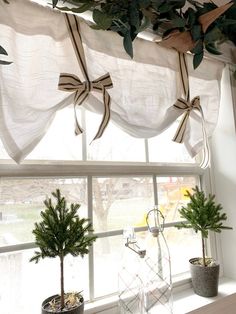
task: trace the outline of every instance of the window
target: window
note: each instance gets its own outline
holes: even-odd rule
[[[99,116],[95,114],[81,110],[81,122],[86,133],[78,137],[73,136],[73,111],[68,107],[59,112],[48,134],[21,165],[13,165],[3,148],[0,154],[1,160],[0,169],[2,173],[0,185],[0,271],[2,284],[0,288],[0,307],[7,314],[13,313],[19,307],[19,313],[31,314],[32,305],[40,309],[39,301],[59,291],[59,263],[55,260],[46,259],[36,265],[28,262],[34,247],[32,232],[34,222],[39,220],[44,198],[57,188],[72,202],[77,202],[81,204],[79,211],[93,220],[95,233],[99,236],[89,255],[83,258],[66,257],[65,276],[65,289],[82,290],[87,301],[111,295],[117,292],[117,280],[120,261],[124,250],[123,229],[128,226],[134,226],[138,238],[144,239],[147,232],[146,221],[146,214],[155,204],[159,205],[165,217],[165,236],[168,242],[171,255],[173,276],[188,272],[188,258],[200,255],[200,242],[197,235],[190,230],[178,230],[174,226],[180,219],[177,209],[188,201],[184,195],[186,190],[191,188],[200,182],[202,171],[196,166],[195,161],[189,158],[182,146],[164,146],[170,134],[166,132],[159,137],[148,140],[134,139],[120,130],[112,122],[101,139],[90,144]],[[68,120],[68,127],[61,129],[61,119],[66,116]],[[168,155],[168,164],[158,163],[164,161]]]

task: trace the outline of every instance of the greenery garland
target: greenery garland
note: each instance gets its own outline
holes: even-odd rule
[[[236,46],[236,0],[231,1],[232,5],[229,9],[212,22],[204,33],[198,17],[219,7],[212,1],[202,3],[194,0],[75,0],[70,2],[75,6],[73,8],[65,7],[57,7],[59,0],[52,0],[52,5],[62,11],[71,11],[74,13],[82,13],[89,10],[92,11],[93,19],[94,23],[91,27],[95,29],[109,30],[117,33],[123,37],[123,42],[124,48],[131,58],[133,58],[133,47],[132,43],[138,34],[140,32],[148,28],[152,27],[153,31],[164,38],[174,31],[183,32],[189,31],[195,46],[190,50],[194,55],[194,68],[197,68],[203,59],[204,49],[213,54],[219,55],[221,53],[218,48],[223,41],[231,40]]]

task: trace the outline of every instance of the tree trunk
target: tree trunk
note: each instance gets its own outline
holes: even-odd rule
[[[202,244],[202,253],[203,263],[204,267],[206,267],[206,263],[205,252],[205,243],[204,238],[202,233],[201,232]]]
[[[63,309],[65,305],[64,302],[64,257],[62,253],[60,256],[60,269],[61,281],[60,279],[61,283],[60,281],[61,287],[61,310]]]

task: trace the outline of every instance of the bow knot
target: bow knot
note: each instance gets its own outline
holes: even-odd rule
[[[75,75],[66,73],[61,73],[59,78],[58,89],[62,91],[75,92],[74,99],[74,108],[81,105],[84,100],[88,97],[90,91],[94,91],[98,92],[103,93],[103,100],[105,109],[104,111],[103,118],[98,131],[94,139],[101,137],[109,121],[110,115],[110,96],[106,90],[113,87],[112,81],[109,73],[102,76],[95,80],[91,81],[87,80],[83,82]],[[76,124],[75,133],[77,135],[83,132],[83,131],[78,122],[78,121],[75,109],[75,120]]]
[[[179,110],[183,111],[184,113],[177,130],[173,139],[173,141],[180,143],[184,142],[183,141],[186,130],[187,125],[191,111],[194,110],[198,110],[202,115],[202,111],[200,103],[200,98],[201,97],[197,96],[190,101],[186,100],[182,98],[178,98],[174,105],[173,106]]]
[[[182,85],[182,91],[185,99],[179,97],[173,106],[178,110],[180,110],[183,115],[178,127],[175,135],[173,141],[178,143],[182,143],[184,139],[187,126],[189,122],[189,117],[192,110],[199,112],[201,120],[203,140],[203,157],[201,162],[200,167],[205,168],[209,165],[210,159],[210,151],[207,134],[204,116],[202,108],[200,104],[200,96],[195,97],[189,102],[190,97],[189,82],[189,77],[186,59],[184,53],[179,53],[179,62],[180,74]]]
[[[75,128],[75,134],[77,135],[83,132],[83,131],[78,122],[76,111],[76,106],[80,106],[84,100],[88,97],[90,91],[94,91],[99,92],[103,94],[104,112],[102,120],[100,125],[98,131],[93,140],[97,139],[101,137],[109,121],[110,117],[110,96],[106,90],[113,87],[111,78],[109,73],[106,74],[93,81],[90,81],[87,69],[86,61],[85,57],[84,50],[79,29],[79,21],[77,16],[70,14],[65,14],[65,19],[71,40],[75,53],[78,62],[85,81],[83,83],[76,75],[65,73],[61,73],[59,78],[58,89],[64,91],[70,92],[74,92],[74,102]]]

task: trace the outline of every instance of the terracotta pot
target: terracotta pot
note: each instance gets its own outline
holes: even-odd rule
[[[178,30],[173,30],[169,35],[165,37],[160,41],[158,41],[158,44],[167,48],[173,48],[180,52],[185,53],[188,51],[190,51],[194,48],[196,44],[197,43],[193,41],[190,31],[187,31],[181,32]],[[233,1],[224,5],[212,10],[211,11],[201,15],[198,20],[200,24],[202,27],[202,31],[205,33],[208,27],[219,17],[233,5]]]

